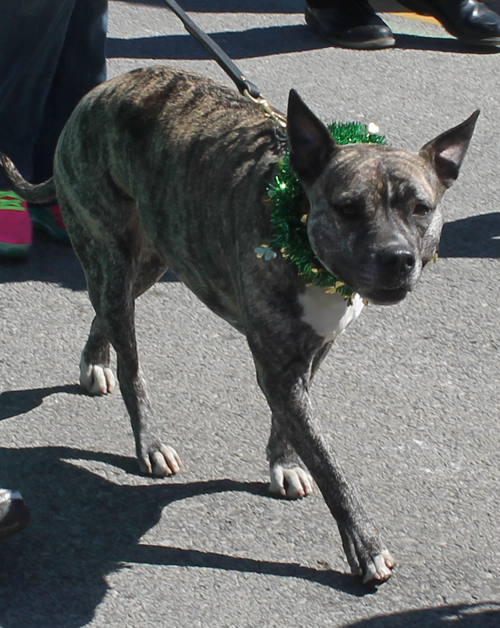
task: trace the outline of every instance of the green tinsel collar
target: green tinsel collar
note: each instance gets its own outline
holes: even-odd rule
[[[272,236],[269,244],[263,244],[255,249],[257,256],[267,261],[274,259],[279,253],[297,268],[299,276],[303,277],[306,284],[324,287],[327,293],[340,293],[349,301],[355,293],[338,278],[325,269],[311,248],[307,233],[307,214],[309,206],[304,189],[290,166],[289,150],[280,163],[278,172],[267,190],[267,195],[272,208],[271,212]],[[377,133],[378,129],[358,123],[331,123],[328,128],[335,142],[340,145],[364,143],[377,144],[387,144],[385,138]]]

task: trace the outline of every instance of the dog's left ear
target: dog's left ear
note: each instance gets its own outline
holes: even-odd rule
[[[431,161],[441,182],[445,188],[449,188],[458,177],[460,167],[464,158],[470,142],[480,110],[478,109],[465,121],[459,125],[443,133],[422,147],[420,154]]]
[[[321,173],[328,162],[334,150],[335,144],[327,128],[314,114],[302,100],[296,91],[292,89],[289,95],[287,118],[287,126],[290,148],[290,162],[300,180],[309,185],[313,183]]]

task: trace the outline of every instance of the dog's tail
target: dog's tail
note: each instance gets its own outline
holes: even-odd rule
[[[3,169],[13,191],[19,195],[22,199],[35,204],[47,203],[56,199],[56,191],[53,177],[41,184],[31,184],[24,179],[10,159],[5,155],[0,152],[0,165]]]

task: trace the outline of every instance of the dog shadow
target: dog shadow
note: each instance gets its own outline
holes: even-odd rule
[[[1,476],[5,486],[20,488],[31,509],[32,521],[23,533],[0,541],[0,625],[4,628],[78,628],[92,621],[96,609],[110,589],[104,577],[133,563],[241,572],[302,579],[359,597],[373,592],[348,575],[333,571],[324,571],[299,565],[259,560],[171,546],[141,544],[140,538],[159,522],[163,510],[176,501],[217,493],[247,493],[268,499],[267,484],[258,482],[240,482],[227,479],[194,482],[186,484],[158,482],[146,485],[119,485],[70,461],[96,461],[129,472],[136,464],[131,458],[64,447],[42,447],[25,449],[0,448]],[[412,628],[424,626],[445,627],[456,621],[464,628],[492,628],[499,625],[500,605],[486,602],[478,605],[460,605],[418,610],[369,619],[353,624],[350,628],[398,628],[403,625]]]
[[[42,405],[44,399],[53,394],[62,393],[78,395],[87,394],[83,387],[75,385],[64,385],[44,388],[8,391],[0,393],[0,421],[24,414]]]
[[[440,258],[500,258],[500,212],[476,215],[444,224],[439,251]]]
[[[3,486],[20,489],[31,510],[33,520],[24,532],[0,542],[0,625],[4,628],[37,628],[41,626],[76,628],[87,624],[108,590],[104,576],[126,567],[127,563],[205,568],[303,579],[357,596],[364,596],[368,591],[349,575],[334,571],[324,571],[295,564],[282,563],[163,545],[142,545],[139,539],[158,522],[164,508],[177,501],[215,493],[248,493],[268,499],[267,483],[243,482],[221,479],[184,484],[160,481],[146,485],[119,485],[70,461],[75,460],[97,461],[135,474],[136,461],[130,458],[63,447],[38,447],[25,449],[0,448],[0,474]],[[37,390],[34,399],[41,394]]]
[[[483,602],[485,603],[452,605],[434,608],[413,610],[391,615],[380,616],[363,620],[354,624],[345,625],[345,628],[399,628],[403,627],[410,628],[448,628],[457,624],[461,628],[497,628],[500,624],[500,605],[495,602]]]

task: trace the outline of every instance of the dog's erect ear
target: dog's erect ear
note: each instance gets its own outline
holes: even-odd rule
[[[480,111],[476,110],[468,119],[459,125],[443,133],[422,147],[420,154],[429,159],[433,165],[440,180],[445,187],[449,188],[458,177],[459,170],[469,145],[474,129],[476,121],[479,115]]]
[[[327,128],[312,112],[305,104],[296,91],[292,89],[289,95],[287,118],[288,137],[291,151],[290,156],[292,166],[301,181],[307,184],[312,184],[321,173],[326,165],[334,149],[335,144]]]

